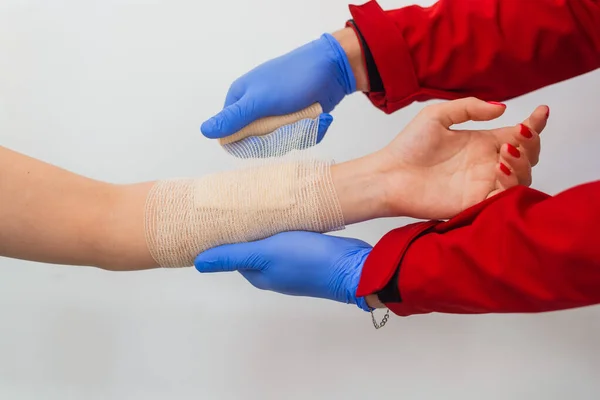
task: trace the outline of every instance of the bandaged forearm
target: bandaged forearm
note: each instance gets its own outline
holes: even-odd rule
[[[344,222],[342,211],[332,179],[330,163],[321,161],[296,161],[249,168],[215,174],[196,179],[165,180],[156,182],[149,193],[146,208],[146,236],[149,251],[157,264],[163,267],[184,267],[193,265],[194,258],[201,252],[209,248],[224,244],[252,241],[268,237],[283,231],[300,230],[320,232],[327,232],[343,228]]]

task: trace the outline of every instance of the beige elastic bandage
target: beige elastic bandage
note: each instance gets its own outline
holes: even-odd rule
[[[322,109],[319,103],[316,103],[298,112],[280,116],[273,116],[260,119],[248,125],[232,135],[219,139],[219,143],[224,146],[235,142],[239,142],[246,138],[253,136],[264,136],[273,133],[283,126],[292,124],[305,119],[316,119],[322,113]]]
[[[343,217],[330,173],[332,162],[318,160],[309,156],[307,150],[315,144],[317,138],[320,109],[318,105],[291,116],[284,116],[277,126],[275,118],[256,121],[256,131],[250,126],[235,134],[237,141],[222,141],[222,145],[229,153],[246,160],[244,168],[205,176],[197,179],[178,179],[159,181],[152,188],[148,196],[146,208],[146,236],[149,250],[156,263],[163,267],[191,267],[196,256],[203,251],[219,245],[259,240],[283,231],[300,230],[319,232],[328,232],[344,228]]]

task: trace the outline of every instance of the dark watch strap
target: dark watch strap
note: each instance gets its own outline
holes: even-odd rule
[[[380,301],[385,304],[390,303],[399,303],[402,301],[399,290],[398,283],[398,279],[400,267],[398,266],[394,274],[390,280],[382,290],[377,293],[377,295]]]
[[[380,75],[376,65],[374,61],[373,56],[364,38],[358,27],[353,20],[347,21],[352,25],[361,43],[361,46],[363,50],[367,73],[369,84],[370,89],[368,90],[371,92],[383,92],[384,90],[383,83]]]

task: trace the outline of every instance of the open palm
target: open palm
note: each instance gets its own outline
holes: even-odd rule
[[[389,174],[388,186],[396,204],[403,214],[418,218],[450,218],[465,209],[512,186],[531,184],[531,166],[537,164],[540,148],[539,133],[545,128],[548,109],[544,106],[537,108],[523,124],[488,130],[451,130],[451,126],[469,121],[489,121],[504,114],[505,106],[469,98],[426,107],[383,151],[394,166],[394,173]]]

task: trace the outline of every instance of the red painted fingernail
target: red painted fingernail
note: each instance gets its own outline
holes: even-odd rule
[[[519,158],[520,156],[520,152],[517,148],[510,144],[507,144],[507,150],[510,155],[516,158]]]
[[[488,101],[487,103],[494,105],[505,107],[507,106],[503,103],[492,101]]]
[[[533,135],[529,128],[523,124],[520,124],[520,133],[526,138],[531,138]]]
[[[511,171],[510,170],[505,164],[501,163],[500,164],[500,168],[505,175],[509,176],[511,175]]]
[[[547,109],[546,117],[548,120],[550,113],[550,109],[548,106]]]

